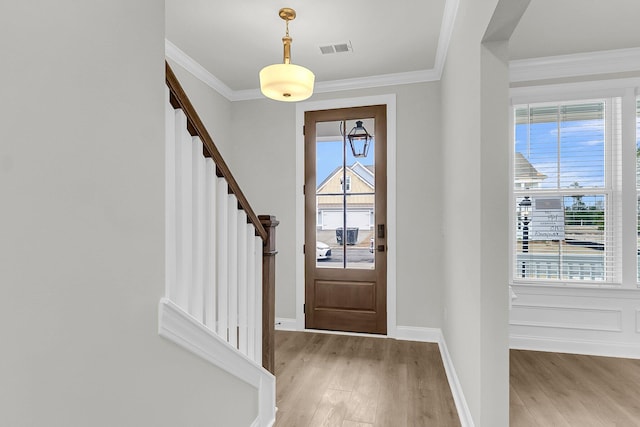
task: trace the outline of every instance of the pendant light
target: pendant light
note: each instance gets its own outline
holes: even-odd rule
[[[286,34],[282,39],[284,46],[284,58],[282,64],[275,64],[264,67],[259,73],[261,92],[267,97],[279,101],[292,102],[304,100],[308,98],[313,94],[313,90],[315,77],[311,71],[304,67],[297,65],[291,64],[291,45],[292,39],[289,35],[288,23],[295,18],[297,13],[291,8],[282,8],[279,12],[279,17],[286,21]]]

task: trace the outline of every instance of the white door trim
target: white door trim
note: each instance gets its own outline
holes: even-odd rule
[[[387,253],[387,336],[396,337],[396,208],[396,94],[386,94],[365,97],[332,99],[328,100],[303,102],[296,104],[296,215],[296,249],[296,257],[295,261],[296,269],[296,329],[302,332],[305,328],[305,319],[303,308],[305,293],[304,255],[302,249],[304,242],[304,196],[303,192],[304,178],[304,140],[303,129],[305,112],[318,110],[333,109],[385,104],[387,108]]]

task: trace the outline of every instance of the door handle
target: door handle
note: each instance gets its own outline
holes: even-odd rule
[[[385,245],[378,245],[377,247],[377,251],[380,252],[385,252]]]

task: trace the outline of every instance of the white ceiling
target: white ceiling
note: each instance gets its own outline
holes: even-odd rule
[[[258,73],[264,66],[282,62],[283,49],[281,40],[285,32],[285,23],[277,14],[281,7],[293,7],[297,13],[297,18],[289,24],[292,39],[292,62],[312,69],[318,82],[433,69],[445,0],[313,0],[246,0],[224,1],[202,0],[166,0],[166,38],[233,90],[255,89],[259,86]],[[351,41],[354,53],[321,54],[319,45]]]
[[[348,79],[358,79],[389,74],[428,71],[434,68],[446,1],[453,4],[458,0],[332,0],[314,1],[238,0],[232,1],[198,0],[166,0],[166,38],[233,91],[253,90],[259,87],[258,73],[262,67],[282,61],[282,38],[286,26],[277,14],[280,7],[293,7],[298,17],[289,24],[292,38],[292,62],[310,68],[316,75],[316,83]],[[640,47],[640,0],[533,0],[511,38],[510,55],[512,59],[519,59],[635,47]],[[319,46],[350,41],[354,52],[321,55]]]
[[[510,40],[510,59],[523,59],[618,49],[640,47],[640,0],[532,0]]]

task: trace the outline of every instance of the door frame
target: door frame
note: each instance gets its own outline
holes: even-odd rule
[[[305,209],[303,189],[304,181],[304,141],[303,128],[305,111],[358,107],[383,104],[387,105],[387,265],[387,337],[396,337],[397,333],[396,310],[396,171],[396,94],[385,94],[353,98],[341,98],[318,101],[301,102],[296,104],[296,135],[295,158],[296,167],[295,178],[296,203],[295,216],[296,220],[295,279],[295,286],[296,292],[295,299],[296,309],[295,330],[301,331],[305,330],[305,316],[303,310],[303,306],[305,302],[305,266],[303,248],[305,241]]]

